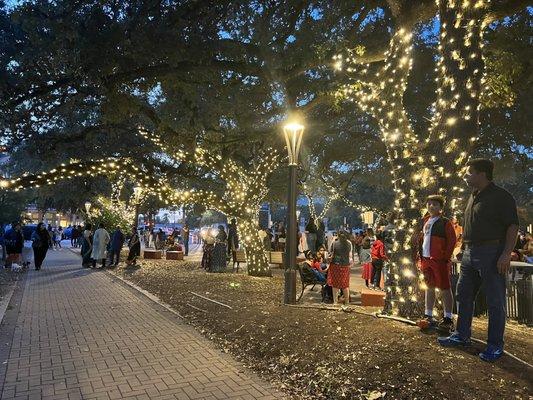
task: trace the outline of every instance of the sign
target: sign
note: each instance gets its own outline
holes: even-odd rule
[[[372,211],[367,211],[362,214],[363,223],[368,225],[370,226],[374,224],[374,212]]]

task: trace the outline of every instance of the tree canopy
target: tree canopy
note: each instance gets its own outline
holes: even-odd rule
[[[0,12],[0,73],[1,137],[22,172],[36,172],[70,160],[122,159],[176,187],[201,190],[213,199],[225,199],[241,185],[259,190],[260,196],[251,189],[249,199],[283,200],[284,178],[277,157],[270,158],[268,194],[253,185],[253,175],[272,149],[282,151],[281,125],[294,117],[306,124],[301,177],[319,195],[324,182],[353,202],[395,210],[397,218],[397,233],[393,249],[399,254],[409,249],[408,238],[420,213],[420,198],[429,193],[441,192],[449,198],[449,211],[460,212],[464,191],[461,172],[468,158],[480,155],[496,160],[497,179],[514,192],[521,206],[529,206],[532,183],[531,163],[531,49],[532,10],[526,0],[460,2],[449,0],[368,0],[359,2],[310,0],[274,1],[57,1],[35,0]],[[173,157],[177,154],[197,155],[198,151],[216,158],[216,162],[204,163],[196,157]],[[415,268],[401,256],[392,265],[405,271]],[[408,302],[408,282],[395,298]],[[242,174],[242,182],[235,182],[230,173]],[[183,201],[183,195],[170,196],[176,201]]]

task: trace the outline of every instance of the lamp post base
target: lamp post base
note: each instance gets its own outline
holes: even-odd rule
[[[284,300],[284,304],[296,304],[296,271],[293,269],[286,269],[284,275],[285,281]]]

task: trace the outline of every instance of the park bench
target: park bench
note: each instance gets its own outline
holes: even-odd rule
[[[184,255],[183,251],[167,251],[166,254],[166,259],[169,260],[184,260]]]
[[[303,295],[304,291],[307,286],[311,286],[311,292],[317,284],[322,288],[327,282],[322,282],[318,280],[310,267],[304,263],[299,263],[298,266],[300,277],[302,288],[301,292],[297,300],[298,302]]]
[[[246,258],[245,251],[242,249],[235,251],[236,257],[235,261],[237,265],[236,264],[236,272],[240,271],[239,270],[239,267],[241,262],[244,263],[246,262]],[[235,270],[235,268],[234,266],[232,270]]]
[[[269,260],[270,264],[273,264],[279,266],[283,266],[284,264],[284,253],[279,251],[270,251],[269,254]]]
[[[145,249],[143,255],[144,259],[162,259],[162,252],[161,250],[157,250]]]

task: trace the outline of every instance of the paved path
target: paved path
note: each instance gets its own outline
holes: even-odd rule
[[[283,397],[266,383],[245,369],[227,355],[220,352],[208,341],[174,315],[102,271],[87,270],[79,267],[79,257],[68,250],[50,252],[41,271],[30,270],[19,294],[13,296],[11,307],[0,327],[0,398],[5,399],[133,399],[272,399]]]

